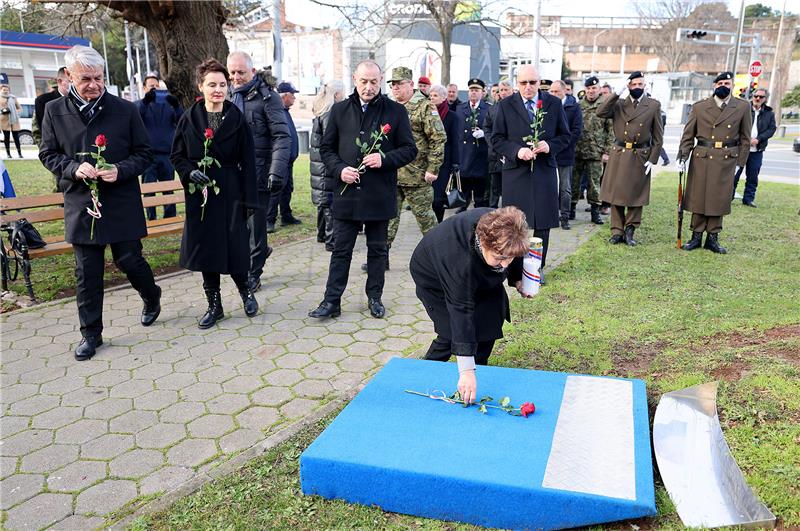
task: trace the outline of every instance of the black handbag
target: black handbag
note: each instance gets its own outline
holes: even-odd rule
[[[22,239],[29,249],[38,249],[46,246],[46,243],[36,228],[24,217],[10,224],[11,233],[10,238],[11,244],[15,251],[21,248]]]
[[[446,209],[460,208],[466,206],[467,202],[461,190],[460,172],[457,170],[451,173],[446,192]]]

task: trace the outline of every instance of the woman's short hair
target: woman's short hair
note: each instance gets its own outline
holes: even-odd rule
[[[441,97],[445,99],[447,98],[447,89],[442,85],[434,85],[430,87],[429,92],[432,93],[436,93]]]
[[[196,71],[196,80],[198,85],[202,85],[207,74],[215,72],[223,74],[226,80],[230,82],[230,77],[227,68],[214,58],[210,59],[207,59],[197,66]]]
[[[527,253],[529,244],[528,239],[528,227],[525,214],[515,207],[510,206],[494,210],[480,217],[476,227],[476,235],[480,240],[482,247],[500,255],[518,257],[523,256]]]
[[[105,62],[102,56],[94,49],[88,46],[76,45],[67,50],[64,56],[64,62],[67,68],[68,69],[76,65],[80,65],[86,68],[104,67]]]

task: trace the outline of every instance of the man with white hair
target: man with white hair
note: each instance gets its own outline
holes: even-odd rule
[[[79,45],[71,47],[65,54],[65,64],[71,85],[67,96],[50,102],[46,105],[42,125],[42,140],[39,157],[45,167],[55,175],[64,194],[65,240],[73,245],[76,260],[77,302],[82,339],[75,351],[75,358],[79,361],[90,359],[102,343],[102,321],[104,256],[106,245],[110,245],[114,262],[145,301],[140,320],[143,326],[150,326],[160,314],[161,289],[155,284],[151,268],[142,255],[141,240],[147,233],[138,177],[152,162],[152,152],[148,143],[148,135],[135,105],[108,93],[104,85],[104,60],[94,49]]]

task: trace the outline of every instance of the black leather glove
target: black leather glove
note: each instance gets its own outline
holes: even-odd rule
[[[283,187],[283,179],[279,176],[275,174],[270,174],[268,178],[267,185],[267,189],[269,192],[276,193],[281,191]]]
[[[168,93],[165,99],[165,100],[168,104],[174,108],[177,108],[179,105],[179,100],[174,96]]]
[[[189,176],[189,180],[193,183],[201,186],[206,185],[206,186],[211,184],[211,179],[205,174],[199,170],[193,170]]]
[[[148,91],[144,95],[143,99],[144,103],[148,104],[153,102],[154,100],[155,102],[156,93],[156,89],[152,89]]]

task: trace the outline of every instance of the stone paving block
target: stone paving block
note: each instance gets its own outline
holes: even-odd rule
[[[334,390],[331,384],[324,380],[304,380],[295,385],[293,389],[298,396],[308,398],[321,398]]]
[[[213,366],[198,373],[197,376],[198,380],[202,382],[208,382],[221,383],[231,379],[238,375],[237,371],[232,367],[224,366]]]
[[[10,413],[14,415],[35,415],[54,408],[59,405],[60,401],[58,397],[50,395],[36,395],[14,402],[9,409]]]
[[[147,449],[135,449],[119,456],[113,459],[109,464],[109,468],[110,476],[119,478],[134,479],[142,477],[163,466],[164,462],[164,455],[159,451]]]
[[[53,432],[49,430],[33,429],[27,429],[10,437],[4,437],[0,446],[0,455],[5,456],[14,456],[12,457],[22,456],[44,447],[52,443],[53,436]]]
[[[0,481],[0,492],[2,492],[0,499],[0,509],[6,510],[18,504],[39,494],[42,489],[44,482],[44,476],[36,474],[15,474]]]
[[[348,355],[347,351],[343,348],[330,346],[331,347],[324,347],[316,351],[311,354],[312,358],[320,362],[330,362],[334,363],[347,357]]]
[[[296,383],[302,379],[302,375],[298,370],[290,369],[278,369],[270,373],[269,373],[262,378],[265,383],[269,385],[280,386],[290,386]]]
[[[307,378],[318,379],[322,379],[326,380],[336,375],[341,371],[337,365],[333,363],[323,363],[317,362],[303,368],[302,371]]]
[[[190,468],[174,466],[168,466],[160,469],[143,478],[140,482],[140,495],[145,496],[161,492],[169,492],[187,481],[194,476],[194,472]]]
[[[81,445],[80,450],[80,457],[88,459],[111,459],[121,454],[134,447],[134,438],[132,435],[118,434],[106,434]]]
[[[410,338],[414,334],[414,330],[407,327],[409,326],[392,324],[393,325],[388,326],[384,331],[387,337],[393,337]]]
[[[314,351],[322,347],[319,340],[314,339],[298,339],[286,344],[286,348],[288,352],[295,353],[309,353]]]
[[[83,531],[101,528],[104,522],[104,519],[100,517],[90,517],[79,515],[73,515],[49,527],[50,530],[55,531]]]
[[[12,347],[16,349],[25,349],[34,350],[40,347],[44,346],[53,342],[53,337],[37,336],[33,336],[23,339],[17,340],[12,343]]]
[[[105,420],[87,419],[81,419],[67,426],[61,428],[56,431],[55,438],[55,443],[81,444],[96,438],[107,432],[107,423]]]
[[[291,419],[292,418],[307,415],[316,409],[319,405],[319,401],[303,398],[296,398],[280,407],[280,412],[286,417]]]
[[[29,351],[21,349],[3,349],[2,356],[2,363],[7,363],[19,360],[24,358],[29,355]]]
[[[92,419],[97,419],[106,420],[120,415],[132,409],[133,400],[129,398],[106,398],[86,407],[84,411],[84,417]]]
[[[186,437],[186,427],[182,424],[166,423],[162,422],[144,430],[136,434],[136,445],[142,448],[148,448],[163,449],[171,446]]]
[[[263,430],[268,428],[279,419],[279,414],[277,410],[273,408],[257,406],[253,406],[235,416],[240,426],[256,430]]]
[[[128,370],[110,369],[89,377],[88,382],[89,386],[104,387],[111,387],[131,379],[130,374]]]
[[[111,420],[109,426],[112,433],[126,433],[135,434],[157,423],[157,413],[150,411],[130,411],[122,415]]]
[[[215,398],[207,402],[206,405],[210,413],[231,415],[238,412],[250,405],[250,401],[245,394],[238,394],[228,393]],[[259,385],[262,385],[260,381],[259,379]]]
[[[28,428],[30,421],[30,417],[1,416],[0,419],[0,433],[4,439],[5,438],[20,432]],[[36,428],[44,428],[47,426],[33,426]]]
[[[220,437],[234,428],[234,424],[231,415],[208,414],[200,417],[187,424],[187,428],[191,436],[202,438],[216,438]]]
[[[320,342],[324,344],[327,347],[341,347],[349,345],[355,341],[351,334],[337,333],[331,332],[326,335],[320,339]]]
[[[15,473],[18,461],[17,457],[0,457],[0,479],[4,479],[10,476]]]
[[[222,388],[218,383],[202,382],[198,382],[180,391],[181,396],[184,400],[197,401],[206,401],[222,394]]]
[[[58,338],[63,335],[73,332],[75,329],[75,327],[70,325],[64,324],[56,324],[48,326],[36,330],[36,335],[46,336],[51,337]]]
[[[263,386],[260,376],[246,376],[238,376],[223,383],[222,387],[225,393],[249,393]]]
[[[268,386],[261,389],[252,394],[252,402],[255,404],[271,406],[276,406],[292,398],[293,394],[287,387]]]
[[[274,370],[276,366],[274,361],[266,359],[256,358],[258,359],[252,359],[236,366],[236,369],[239,374],[245,376],[259,376],[264,375]]]
[[[221,450],[226,454],[230,454],[238,451],[247,449],[264,439],[264,435],[260,431],[249,429],[239,429],[221,438],[219,442]]]
[[[364,374],[351,372],[343,372],[330,380],[331,385],[338,391],[343,392],[357,387],[365,378]]]
[[[142,354],[146,354],[151,356],[151,361],[154,354],[167,349],[168,345],[166,341],[145,340],[131,347],[131,354],[135,355]]]
[[[187,372],[196,373],[212,366],[209,358],[220,352],[220,348],[215,348],[213,353],[210,353],[205,356],[193,354],[192,356],[175,363],[173,366],[174,372]]]
[[[217,448],[213,441],[209,439],[187,439],[173,447],[167,452],[167,459],[170,464],[175,465],[193,467],[197,466],[217,454]]]
[[[39,393],[46,394],[62,395],[85,387],[85,378],[77,376],[64,376],[41,385]]]
[[[153,385],[152,380],[139,380],[133,379],[113,386],[110,391],[110,396],[117,398],[134,398],[153,390]]]
[[[260,348],[262,345],[260,338],[256,337],[240,337],[226,343],[226,347],[232,350],[247,352],[248,351]]]
[[[391,351],[384,351],[370,357],[376,364],[381,366],[385,364],[394,357],[398,357],[398,353]]]
[[[48,489],[52,492],[57,491],[80,491],[100,480],[106,477],[106,463],[101,461],[91,461],[79,460],[51,473],[48,477],[47,482]]]
[[[400,314],[395,314],[388,317],[388,322],[394,325],[403,325],[407,326],[410,325],[418,320],[417,316],[412,315]],[[427,314],[423,314],[423,318],[427,318]]]
[[[251,356],[249,352],[228,349],[228,350],[212,357],[213,366],[233,367],[243,362],[250,360]]]
[[[98,373],[108,369],[109,365],[108,361],[100,360],[94,357],[93,359],[81,362],[80,364],[73,364],[67,368],[67,376],[84,377],[84,378]]]
[[[75,513],[83,515],[102,514],[106,514],[115,511],[137,497],[137,492],[136,483],[128,480],[107,480],[84,491],[79,494],[76,500]]]
[[[21,374],[18,381],[23,384],[28,383],[41,384],[63,377],[66,373],[66,369],[63,367],[44,367],[26,372]]]
[[[379,346],[381,347],[381,350],[390,351],[395,351],[399,354],[403,352],[407,348],[414,346],[412,342],[406,339],[400,338],[388,338],[379,342]]]
[[[287,346],[291,353],[285,355],[275,360],[275,364],[280,368],[297,369],[304,367],[312,363],[313,359],[310,355],[306,354],[295,353],[291,348],[291,344]]]
[[[321,326],[304,326],[295,331],[298,338],[319,339],[324,336],[328,335],[328,331],[325,327]],[[326,340],[326,344],[329,344]]]
[[[356,356],[350,356],[339,363],[339,367],[346,371],[359,372],[367,372],[375,367],[375,363],[370,357]]]
[[[379,319],[372,318],[368,318],[363,320],[360,324],[362,329],[374,331],[378,331],[386,328],[391,325],[385,318]],[[387,314],[389,311],[387,309]]]
[[[160,378],[155,381],[157,389],[176,390],[180,390],[190,386],[197,382],[197,377],[194,373],[184,372],[176,372],[174,373]]]
[[[160,410],[178,402],[178,394],[176,391],[168,390],[155,390],[142,395],[134,399],[134,405],[135,409],[150,410]]]
[[[151,381],[166,375],[173,373],[172,365],[169,363],[161,362],[153,362],[138,368],[133,371],[133,378],[138,379]]]
[[[360,356],[371,356],[382,350],[377,343],[360,342],[356,342],[346,347],[346,350],[349,355]]]
[[[47,473],[62,467],[78,459],[78,445],[72,445],[53,444],[26,455],[22,459],[20,466],[20,472],[41,473]]]
[[[72,496],[68,494],[61,494],[43,493],[30,499],[8,511],[4,526],[8,530],[27,529],[41,529],[63,519],[72,514]]]
[[[297,339],[294,333],[290,331],[280,331],[276,331],[270,332],[262,336],[262,340],[263,344],[268,345],[285,345]]]
[[[234,330],[225,330],[217,327],[216,329],[210,329],[205,332],[205,341],[209,344],[216,344],[216,348],[219,350],[224,350],[224,344],[237,338],[239,333]],[[229,318],[227,324],[234,325],[240,325],[244,326],[244,321],[239,319]]]
[[[33,417],[31,424],[32,428],[56,429],[76,421],[82,417],[83,411],[81,407],[75,406],[66,406],[62,407],[57,407],[46,412]],[[1,422],[0,426],[6,427]],[[4,430],[4,437],[6,433]]]
[[[205,407],[202,403],[196,402],[181,401],[159,412],[159,416],[162,422],[177,423],[186,423],[205,413]]]

